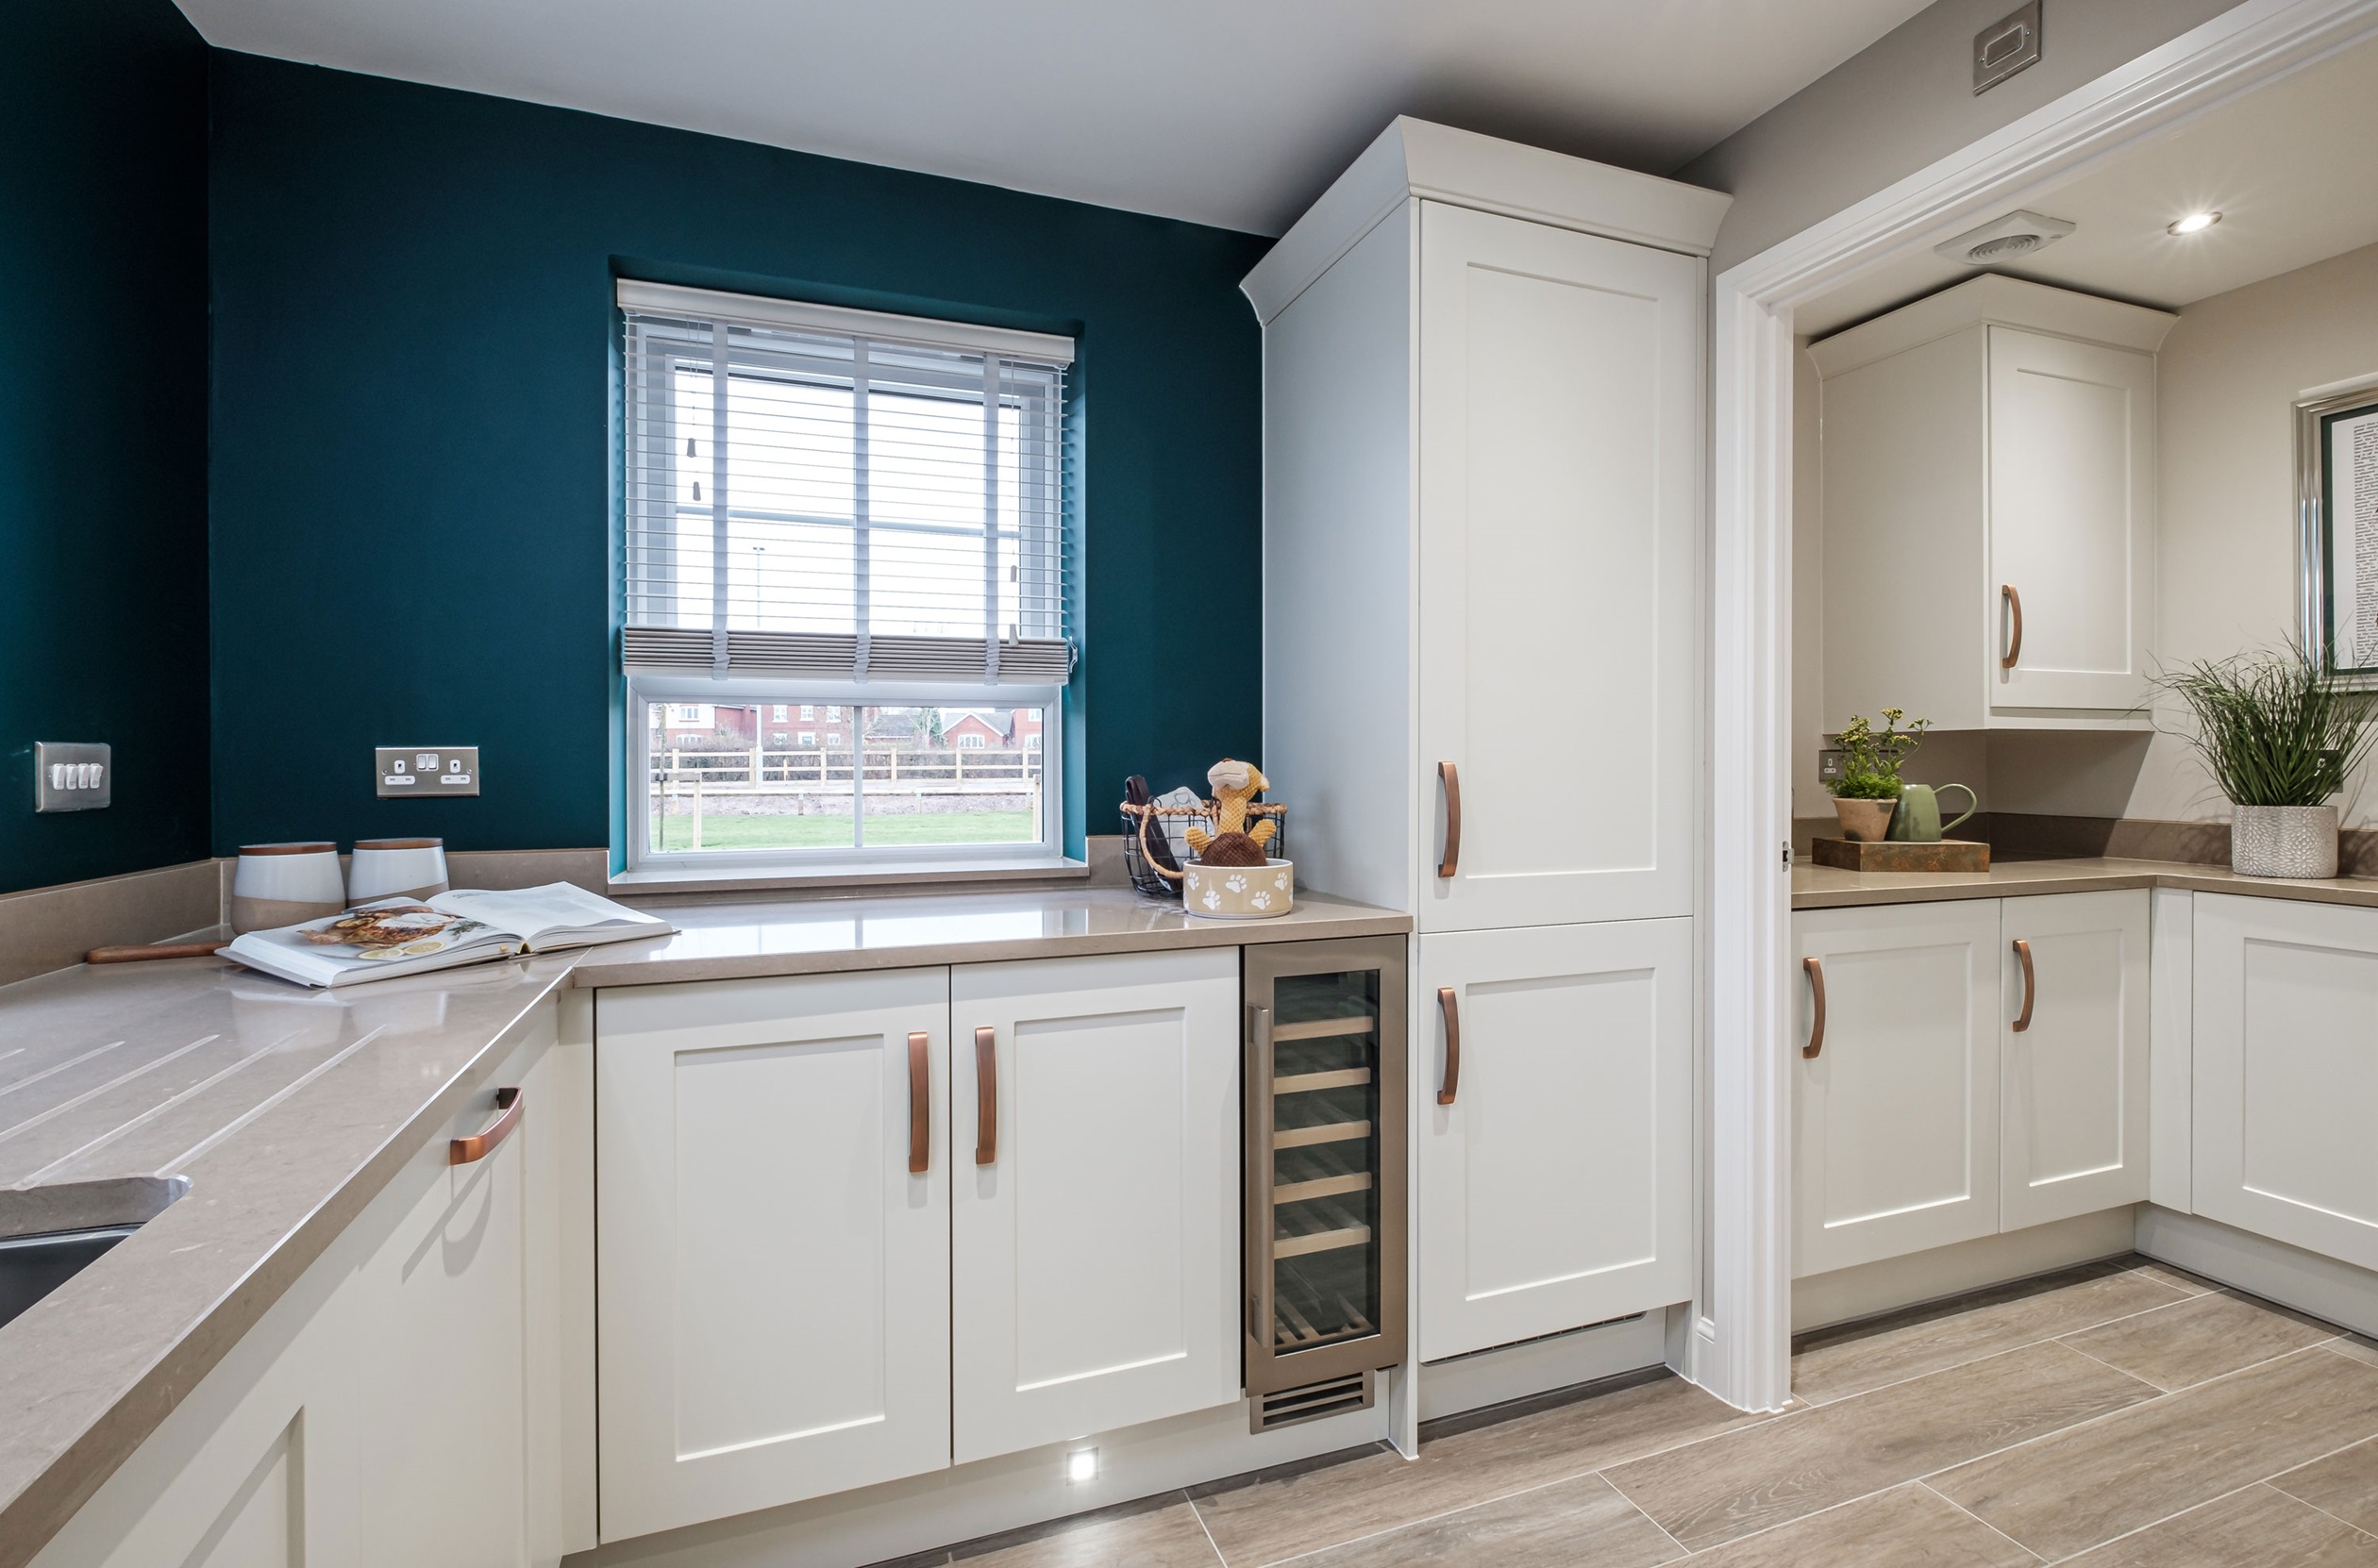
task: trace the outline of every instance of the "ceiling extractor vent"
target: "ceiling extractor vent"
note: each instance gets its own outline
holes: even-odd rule
[[[1984,266],[2008,261],[2033,253],[2075,231],[2076,224],[2034,212],[2018,210],[1934,247],[1936,254],[1962,265]]]

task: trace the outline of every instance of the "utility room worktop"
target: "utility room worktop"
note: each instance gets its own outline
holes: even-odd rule
[[[0,988],[0,1186],[32,1186],[126,1176],[188,1176],[189,1193],[0,1331],[0,1568],[16,1568],[35,1554],[427,1143],[483,1122],[494,1073],[565,990],[1400,934],[1413,928],[1408,915],[1309,894],[1280,919],[1204,921],[1123,888],[760,902],[642,901],[680,927],[676,935],[316,992],[212,958],[73,968]]]
[[[2378,908],[2378,878],[2284,879],[2242,876],[2223,867],[2135,859],[2081,859],[2024,860],[1997,864],[1985,873],[1877,873],[1796,863],[1791,877],[1791,908],[1795,910],[2154,887]]]

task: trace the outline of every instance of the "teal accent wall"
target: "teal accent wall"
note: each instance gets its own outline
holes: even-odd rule
[[[259,839],[439,832],[456,848],[588,846],[611,840],[616,810],[613,276],[633,275],[1074,333],[1081,449],[1081,665],[1075,681],[1067,796],[1074,831],[1111,832],[1124,776],[1144,772],[1158,788],[1197,781],[1216,757],[1252,756],[1260,736],[1260,335],[1236,284],[1269,243],[1257,237],[596,116],[220,52],[212,57],[211,211],[215,848]],[[480,744],[486,793],[477,800],[378,801],[372,791],[374,744]]]
[[[206,45],[168,0],[72,0],[69,4],[11,6],[0,56],[0,892],[92,877],[202,858],[209,850],[206,461]],[[114,806],[101,811],[35,815],[32,806],[35,741],[107,741],[115,749]]]

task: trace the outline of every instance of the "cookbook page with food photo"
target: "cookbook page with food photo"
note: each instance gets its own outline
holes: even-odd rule
[[[223,949],[224,956],[268,974],[307,986],[328,987],[562,948],[667,935],[675,929],[666,920],[637,911],[565,882],[522,890],[451,890],[424,901],[399,897],[366,903],[341,914],[291,926],[243,934]]]

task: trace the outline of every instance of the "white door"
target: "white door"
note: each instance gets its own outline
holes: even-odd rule
[[[952,1184],[953,1448],[958,1463],[1227,1403],[1238,1397],[1239,1019],[1236,949],[961,966],[951,971],[949,1012],[954,1049],[947,1138]]]
[[[1990,342],[1990,624],[1997,639],[1987,663],[1993,708],[2134,709],[2148,693],[2152,572],[2154,358],[2147,354],[1992,325]],[[2019,647],[2016,643],[2017,599],[2020,605]]]
[[[1470,929],[1690,914],[1700,718],[1696,570],[1701,455],[1702,264],[1685,257],[1435,203],[1422,204],[1419,382],[1419,714],[1421,796],[1438,804],[1418,813],[1422,930]],[[1449,764],[1461,799],[1458,852],[1446,877],[1448,813],[1440,764]]]
[[[2148,889],[2006,898],[2001,904],[2001,1229],[2013,1230],[2147,1199],[2150,1102],[2150,924]]]
[[[2195,900],[2194,1204],[2197,1214],[2368,1268],[2378,1268],[2378,910],[2199,892]]]
[[[1689,1298],[1693,1276],[1693,930],[1688,918],[1506,931],[1426,934],[1419,940],[1413,1088],[1419,1112],[1417,1336],[1421,1359],[1432,1360],[1622,1316]]]
[[[947,971],[930,970],[608,989],[598,993],[596,1018],[596,1159],[600,1536],[607,1542],[938,1469],[949,1463],[948,1173],[936,1123],[946,1061]]]
[[[361,1406],[359,1478],[360,1558],[366,1568],[408,1568],[429,1562],[458,1568],[514,1568],[527,1561],[524,1355],[524,1152],[541,1106],[534,1082],[518,1087],[517,1117],[491,1150],[469,1163],[444,1165],[364,1268],[364,1326],[357,1343]],[[473,1120],[485,1125],[504,1113],[491,1090],[474,1109]]]
[[[1792,1040],[1800,1049],[1795,1097],[1795,1278],[1997,1233],[2000,1228],[2000,910],[1996,899],[1802,911],[1793,916],[1798,1018]]]

